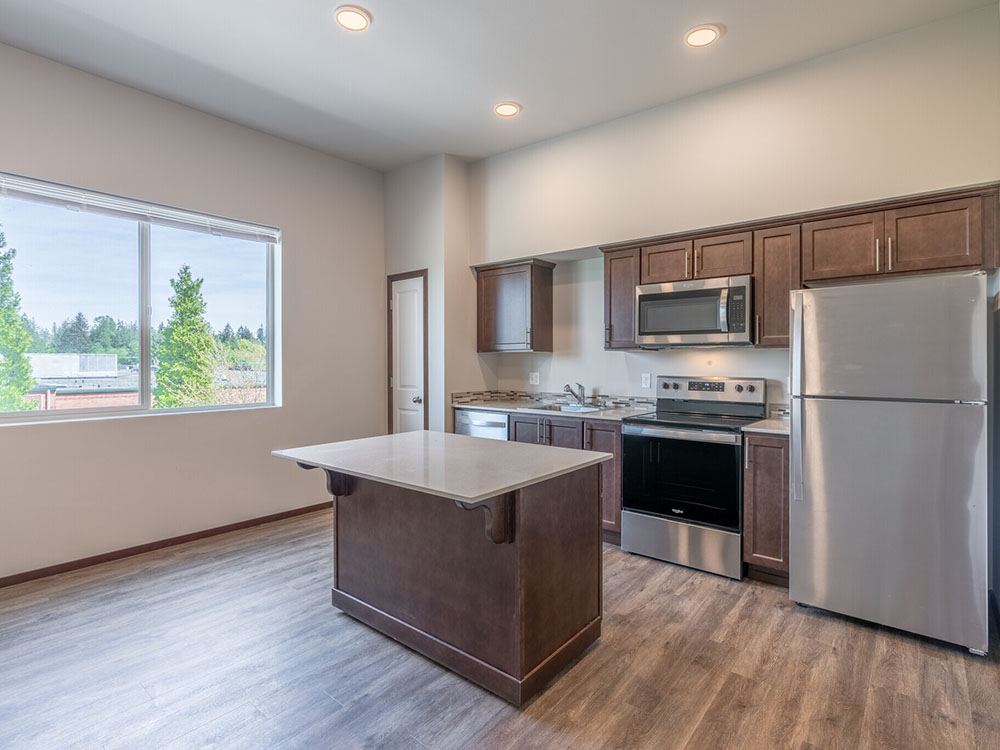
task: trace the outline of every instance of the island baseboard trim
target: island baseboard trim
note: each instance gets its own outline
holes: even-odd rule
[[[97,555],[41,568],[0,578],[0,588],[77,570],[101,564],[227,533],[270,523],[331,508],[334,502],[329,501],[321,503],[233,523]]]
[[[600,616],[579,631],[521,680],[409,624],[338,589],[331,589],[333,605],[357,620],[519,707],[544,687],[566,666],[599,637],[601,628]]]
[[[513,676],[409,624],[338,589],[331,589],[333,605],[345,613],[446,668],[475,683],[515,705],[521,705],[521,683]]]

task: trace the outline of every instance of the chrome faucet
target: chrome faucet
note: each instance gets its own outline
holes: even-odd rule
[[[564,391],[574,396],[580,406],[585,405],[584,388],[581,383],[575,383],[579,390],[579,394],[568,384],[564,385]]]

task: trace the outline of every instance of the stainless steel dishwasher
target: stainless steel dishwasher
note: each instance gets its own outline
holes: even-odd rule
[[[455,433],[457,434],[501,440],[508,440],[508,415],[504,413],[481,411],[475,411],[464,409],[455,409]]]

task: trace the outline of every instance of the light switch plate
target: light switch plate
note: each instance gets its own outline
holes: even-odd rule
[[[642,388],[651,388],[651,373],[642,373],[641,378]]]
[[[540,376],[539,372],[529,372],[529,385],[539,385],[540,381]]]

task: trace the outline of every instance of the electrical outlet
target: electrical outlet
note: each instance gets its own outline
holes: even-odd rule
[[[651,373],[642,373],[641,378],[642,388],[651,388]]]
[[[539,385],[540,381],[540,376],[539,372],[529,372],[529,385]]]

